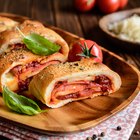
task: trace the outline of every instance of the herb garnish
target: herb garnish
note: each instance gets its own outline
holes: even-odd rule
[[[4,85],[2,93],[4,101],[7,107],[14,111],[19,113],[22,114],[30,115],[34,115],[38,114],[42,112],[46,112],[46,110],[41,110],[39,106],[32,100],[28,98],[21,95],[19,95],[13,92],[6,87]]]
[[[59,51],[61,47],[58,45],[54,43],[53,43],[44,37],[39,35],[40,34],[32,33],[29,35],[25,36],[17,26],[16,28],[23,37],[23,42],[29,50],[36,54],[41,55],[50,55],[54,53]]]

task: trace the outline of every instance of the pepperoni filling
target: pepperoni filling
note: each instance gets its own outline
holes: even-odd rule
[[[23,66],[24,65],[19,65],[10,70],[10,74],[11,72],[16,78],[17,76],[18,82],[18,86],[19,90],[17,91],[21,91],[29,89],[28,88],[28,86],[32,78],[32,76],[33,76],[38,73],[42,70],[49,65],[53,64],[57,64],[60,63],[58,60],[54,60],[47,62],[44,61],[44,63],[42,63],[43,59],[41,62],[37,61],[34,61]]]
[[[25,44],[17,43],[18,44],[14,44],[10,45],[10,49],[12,50],[16,50],[25,49],[26,47],[26,45]]]
[[[19,90],[19,91],[23,91],[28,89],[29,84],[32,79],[32,77],[29,78],[25,79],[27,80],[19,80],[18,84]]]
[[[108,92],[112,90],[112,85],[111,81],[107,76],[103,75],[98,75],[100,76],[95,76],[93,81],[92,80],[88,81],[90,80],[80,80],[72,82],[64,81],[60,81],[55,84],[55,87],[53,91],[52,92],[51,101],[54,102],[55,100],[59,100],[74,99],[85,97],[89,97],[93,95],[95,93],[100,93],[98,92],[102,93],[101,92],[103,93]]]

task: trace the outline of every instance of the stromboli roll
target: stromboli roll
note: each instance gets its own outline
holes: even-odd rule
[[[47,56],[39,55],[34,54],[34,53],[27,49],[26,45],[22,42],[23,38],[19,33],[17,30],[7,31],[3,32],[1,37],[0,35],[0,46],[1,44],[0,51],[0,92],[2,91],[2,87],[5,86],[9,87],[12,91],[17,91],[26,90],[28,89],[28,85],[33,76],[40,72],[42,70],[49,65],[67,61],[67,55],[68,57],[69,48],[67,44],[64,39],[55,32],[53,30],[46,28],[39,22],[31,21],[27,20],[22,24],[20,26],[21,31],[26,35],[28,35],[31,33],[35,33],[45,37],[46,38],[50,41],[54,43],[55,43],[61,47],[59,51]]]
[[[2,87],[5,86],[7,86],[10,90],[15,91],[19,91],[26,90],[28,89],[28,85],[33,76],[40,72],[42,70],[49,65],[54,64],[61,63],[59,62],[64,62],[64,60],[60,53],[55,53],[49,56],[42,56],[36,55],[29,51],[25,49],[20,49],[18,50],[13,50],[11,54],[11,52],[8,52],[0,56],[0,92],[2,91]]]
[[[39,22],[35,21],[26,20],[18,27],[25,36],[30,35],[32,33],[34,33],[44,37],[53,43],[57,44],[57,45],[61,46],[60,53],[63,54],[62,58],[66,60],[68,55],[69,49],[69,48],[65,40],[59,35],[54,31],[50,29],[45,27]],[[23,37],[19,32],[19,31],[15,29],[11,31],[6,31],[1,34],[0,39],[0,54],[4,53],[5,52],[9,52],[13,49],[18,48],[25,48],[26,46],[23,42]]]
[[[49,66],[35,76],[33,78],[29,86],[29,92],[35,96],[36,98],[40,100],[49,107],[53,108],[57,108],[62,106],[68,103],[73,101],[80,100],[88,98],[93,98],[100,95],[107,95],[116,91],[120,88],[121,84],[121,80],[119,75],[115,72],[110,69],[105,65],[101,63],[94,63],[93,60],[89,59],[84,59],[80,61],[62,64],[58,64]]]

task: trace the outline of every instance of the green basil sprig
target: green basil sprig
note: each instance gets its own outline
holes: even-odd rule
[[[6,105],[8,107],[12,110],[21,114],[31,115],[35,115],[41,113],[41,112],[45,112],[47,110],[41,110],[39,106],[32,100],[28,98],[21,95],[19,95],[13,92],[6,87],[4,85],[2,93],[3,94],[3,98]]]
[[[22,33],[18,27],[17,28],[17,29],[19,32],[24,38],[23,37],[23,42],[29,50],[36,54],[41,55],[50,55],[54,53],[59,51],[61,47],[58,45],[54,43],[53,43],[44,37],[34,33],[30,33],[32,34],[26,36]]]

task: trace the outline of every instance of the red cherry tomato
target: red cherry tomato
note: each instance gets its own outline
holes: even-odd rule
[[[128,0],[119,0],[120,3],[119,6],[120,9],[124,8],[127,4],[128,2]]]
[[[98,0],[97,3],[98,1],[98,6],[101,11],[106,14],[114,12],[117,10],[118,10],[119,6],[120,5],[119,0]]]
[[[95,6],[96,0],[75,0],[74,2],[76,9],[80,11],[85,12],[90,10]]]
[[[103,59],[102,51],[99,45],[97,45],[94,41],[88,40],[81,40],[79,41],[74,44],[73,45],[69,53],[68,60],[70,62],[78,61],[82,59],[83,58],[91,58],[96,62],[97,62],[101,63]]]

